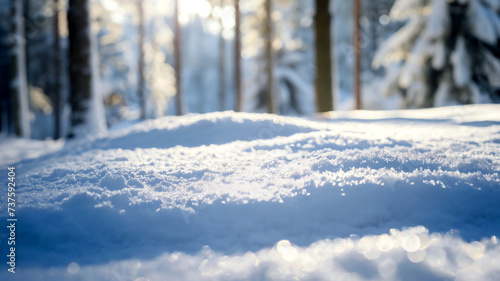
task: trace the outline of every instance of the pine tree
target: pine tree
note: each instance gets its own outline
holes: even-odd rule
[[[386,83],[386,94],[400,92],[404,97],[406,107],[425,107],[458,104],[500,102],[500,72],[500,0],[397,0],[391,10],[391,20],[407,20],[406,25],[385,42],[374,58],[373,64],[375,68],[385,65],[389,73]]]

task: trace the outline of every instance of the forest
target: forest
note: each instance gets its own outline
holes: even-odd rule
[[[130,1],[108,0],[1,0],[0,10],[1,116],[1,133],[38,139],[71,137],[81,131],[103,130],[125,120],[139,120],[171,115],[225,111],[263,112],[296,116],[308,116],[333,110],[418,108],[475,103],[498,103],[500,83],[500,4],[494,0],[467,1],[423,0],[399,1],[387,0],[342,2],[323,0],[309,1],[287,0],[144,0]]]

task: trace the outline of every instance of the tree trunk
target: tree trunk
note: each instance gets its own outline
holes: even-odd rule
[[[316,0],[315,30],[316,44],[316,100],[318,112],[328,112],[334,110],[333,90],[332,81],[332,67],[331,44],[331,18],[329,10],[329,0]]]
[[[360,44],[361,36],[360,23],[361,5],[361,0],[354,0],[354,7],[353,11],[354,13],[353,17],[354,23],[354,50],[355,54],[354,73],[354,81],[355,103],[355,109],[359,111],[362,107],[361,98],[361,86],[362,88],[361,82],[361,42]]]
[[[223,18],[221,13],[219,16],[220,33],[219,38],[219,107],[220,111],[225,111],[225,103],[226,89],[225,84],[226,80],[225,69],[225,40],[223,36],[224,29],[223,22]],[[220,0],[219,3],[221,10],[224,8],[225,0]]]
[[[141,112],[141,119],[146,119],[146,105],[145,92],[144,61],[144,15],[143,2],[142,0],[138,0],[137,5],[139,17],[138,32],[138,47],[139,51],[138,66],[138,96],[140,104]]]
[[[54,138],[58,139],[62,137],[61,119],[62,109],[64,104],[63,97],[61,92],[62,84],[62,69],[62,60],[60,46],[60,31],[59,27],[60,23],[59,19],[60,13],[60,4],[61,4],[59,0],[54,0],[54,58],[54,76],[54,124]]]
[[[272,13],[272,5],[271,0],[265,0],[266,21],[265,24],[265,46],[266,58],[267,88],[267,113],[275,113],[276,111],[275,105],[274,82],[274,63],[272,43],[273,39],[273,33],[271,13]]]
[[[183,115],[183,104],[182,81],[182,61],[181,42],[182,38],[181,34],[181,30],[179,20],[179,4],[180,0],[176,0],[175,3],[174,25],[175,33],[174,44],[175,62],[176,84],[176,88],[177,92],[176,95],[176,99],[177,115]]]
[[[241,25],[240,20],[240,15],[239,0],[235,0],[235,55],[235,77],[236,99],[235,111],[240,112],[242,111],[242,98],[241,73],[241,34],[240,27]]]
[[[11,34],[13,34],[13,45],[11,58],[12,64],[12,82],[11,90],[13,105],[14,125],[15,133],[20,136],[26,138],[30,138],[31,134],[29,116],[29,110],[28,91],[26,67],[26,40],[24,35],[25,28],[24,24],[23,5],[23,1],[17,0],[12,0],[11,11]]]
[[[88,0],[69,0],[67,17],[68,19],[69,45],[69,71],[70,85],[71,122],[72,129],[78,126],[83,125],[88,121],[87,116],[91,105],[92,93],[92,81],[91,46],[91,32],[90,25],[89,4]]]

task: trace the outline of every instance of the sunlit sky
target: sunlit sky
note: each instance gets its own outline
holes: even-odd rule
[[[181,25],[186,25],[198,18],[202,20],[202,24],[206,32],[216,35],[221,34],[226,40],[230,40],[234,37],[235,17],[234,6],[229,2],[223,6],[217,5],[213,7],[208,0],[179,0],[179,20]],[[123,2],[116,0],[91,0],[101,4],[108,13],[108,15],[116,24],[120,25],[124,23],[129,15],[133,15],[134,21],[137,21],[137,2],[133,1],[127,2]],[[155,18],[170,18],[174,16],[175,0],[142,0],[142,2],[146,19]],[[242,50],[244,57],[253,56],[263,44],[260,39],[256,31],[250,31],[244,39],[246,41],[250,40],[253,44],[243,44],[248,46]],[[244,15],[250,11],[256,11],[262,13],[263,11],[258,9],[262,4],[263,0],[249,0],[245,1],[241,1],[241,10]],[[277,8],[272,14],[273,21],[279,22],[283,16],[282,12]],[[272,45],[278,50],[281,46],[281,40],[276,40]],[[308,22],[302,26],[311,24],[312,18],[307,17],[302,20]]]
[[[182,24],[186,24],[195,17],[199,17],[205,19],[210,16],[212,8],[210,4],[207,0],[179,0],[179,19]],[[150,16],[161,15],[172,16],[174,12],[174,1],[156,0],[151,0],[147,1],[143,1],[146,14],[146,17]],[[103,6],[108,10],[115,13],[124,13],[126,10],[123,3],[115,0],[100,0]],[[225,26],[230,27],[229,19],[225,19]],[[213,14],[216,16],[220,15],[220,12],[215,9]],[[224,8],[223,16],[228,17],[229,15]],[[135,3],[127,3],[126,6],[133,7]],[[232,14],[230,18],[235,18]],[[233,26],[234,24],[234,19],[233,19]]]
[[[226,5],[222,7],[218,6],[212,8],[211,4],[206,0],[179,0],[179,20],[182,26],[187,24],[198,17],[205,20],[211,17],[213,20],[205,22],[208,32],[215,34],[219,34],[222,25],[224,37],[227,39],[232,36],[232,32],[229,31],[235,27],[234,7],[231,5]],[[147,0],[149,1],[144,1],[146,17],[159,16],[173,16],[174,10],[174,1],[156,0]],[[121,4],[115,0],[100,0],[108,10],[115,12],[111,15],[112,19],[117,19],[118,21],[123,18],[123,13],[126,11],[120,7]]]
[[[211,11],[211,5],[205,0],[180,0],[179,3],[179,20],[181,24],[187,24],[191,18],[189,17],[198,16],[204,19],[210,15]],[[168,4],[169,6],[168,2],[163,2]]]

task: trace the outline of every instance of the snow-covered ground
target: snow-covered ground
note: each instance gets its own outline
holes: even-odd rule
[[[48,153],[54,152],[59,150],[63,147],[65,143],[63,140],[53,141],[50,140],[44,141],[28,139],[7,137],[5,136],[0,136],[0,149],[2,156],[0,159],[0,167],[4,167],[10,164],[18,162],[25,159],[31,159],[39,157]]]
[[[0,280],[355,280],[500,280],[500,246],[496,237],[500,234],[500,105],[477,105],[423,110],[379,112],[342,112],[321,116],[317,120],[230,112],[163,118],[144,122],[125,129],[70,142],[44,155],[31,156],[16,148],[15,142],[0,142],[3,151],[10,151],[11,155],[2,165],[23,159],[15,164],[18,184],[17,272],[14,277],[3,265]],[[7,194],[0,193],[0,221],[6,221]],[[0,231],[2,255],[5,259],[7,231],[3,226]],[[0,182],[7,182],[6,173],[0,173]]]

